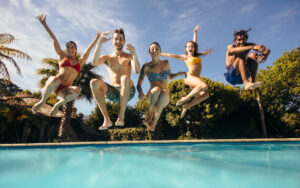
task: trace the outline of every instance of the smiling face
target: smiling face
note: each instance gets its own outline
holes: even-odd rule
[[[236,46],[240,47],[238,46],[244,46],[247,42],[247,37],[244,35],[237,35],[235,38],[235,39]]]
[[[69,41],[66,45],[66,52],[68,56],[76,56],[77,50],[77,49],[76,45],[72,42]]]
[[[154,43],[150,45],[149,49],[149,53],[151,57],[157,57],[161,52],[160,46],[158,44]]]
[[[190,55],[188,56],[194,55],[195,51],[195,47],[193,43],[192,42],[188,42],[185,46],[185,49],[186,55]]]
[[[125,43],[125,40],[123,35],[118,33],[114,33],[113,35],[112,42],[114,47],[118,50],[122,50]]]

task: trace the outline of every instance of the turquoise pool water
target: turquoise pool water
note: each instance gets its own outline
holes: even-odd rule
[[[92,145],[63,147],[0,148],[0,188],[7,188],[25,187],[36,188],[70,187],[74,188],[97,187],[126,187],[130,188],[139,187],[147,187],[151,188],[162,187],[223,187],[238,188],[242,187],[269,188],[279,187],[286,188],[300,188],[300,142],[268,142],[264,143],[196,143],[174,144],[136,144],[114,145]]]

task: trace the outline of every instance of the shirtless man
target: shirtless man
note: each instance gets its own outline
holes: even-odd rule
[[[227,71],[224,75],[226,80],[233,85],[240,84],[244,83],[244,89],[246,90],[250,89],[254,89],[261,86],[263,82],[255,82],[255,79],[258,67],[258,64],[264,62],[267,58],[270,53],[270,50],[265,48],[265,46],[252,43],[247,43],[248,37],[248,33],[246,33],[252,29],[246,30],[248,31],[243,30],[237,31],[239,32],[234,32],[234,40],[235,44],[231,44],[227,46],[226,59],[226,65]],[[251,50],[257,51],[248,55]],[[250,83],[249,78],[252,78]]]
[[[126,108],[128,101],[132,99],[135,93],[135,87],[131,78],[131,67],[137,75],[140,71],[140,65],[137,57],[135,48],[130,44],[126,44],[127,49],[131,54],[124,52],[123,49],[125,42],[125,35],[123,29],[118,29],[114,31],[112,39],[112,43],[114,47],[114,52],[110,54],[100,56],[101,47],[103,43],[109,40],[107,36],[110,32],[106,32],[102,34],[97,44],[92,63],[94,66],[98,66],[104,64],[106,65],[109,75],[111,81],[111,85],[102,81],[103,80],[95,79],[91,80],[90,84],[91,90],[98,106],[100,109],[104,118],[103,125],[99,127],[99,130],[105,130],[112,126],[112,123],[108,114],[105,101],[105,97],[110,100],[114,102],[120,102],[120,109],[117,120],[115,123],[116,126],[124,126],[124,116]]]

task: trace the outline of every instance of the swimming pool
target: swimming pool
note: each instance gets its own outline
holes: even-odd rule
[[[283,187],[300,187],[300,141],[294,142],[265,142],[223,143],[181,143],[127,144],[89,145],[33,147],[0,147],[0,188],[29,187],[65,187],[79,188],[90,187],[127,187],[131,188],[138,187],[228,187],[262,187],[266,188]]]

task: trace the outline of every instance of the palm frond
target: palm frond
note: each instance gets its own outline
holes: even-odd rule
[[[27,54],[19,50],[13,49],[14,48],[9,48],[4,46],[0,46],[0,53],[2,53],[8,56],[16,57],[19,58],[29,60],[31,61],[32,60],[30,56]]]
[[[9,44],[13,42],[15,40],[14,36],[8,33],[1,33],[0,36],[0,43],[1,45],[5,44]]]
[[[50,77],[51,76],[55,76],[57,74],[58,70],[54,69],[48,69],[40,68],[42,69],[38,69],[36,73],[39,75],[44,76]]]
[[[41,61],[42,64],[47,66],[48,67],[52,68],[53,70],[53,68],[58,70],[59,68],[59,64],[57,59],[49,58],[43,58]]]
[[[6,80],[10,81],[10,76],[5,64],[4,63],[4,62],[0,60],[0,74],[4,76],[2,77]]]
[[[22,76],[21,71],[19,67],[13,58],[1,53],[0,51],[0,58],[4,59],[11,62],[15,67],[17,69],[17,73],[21,76]]]

